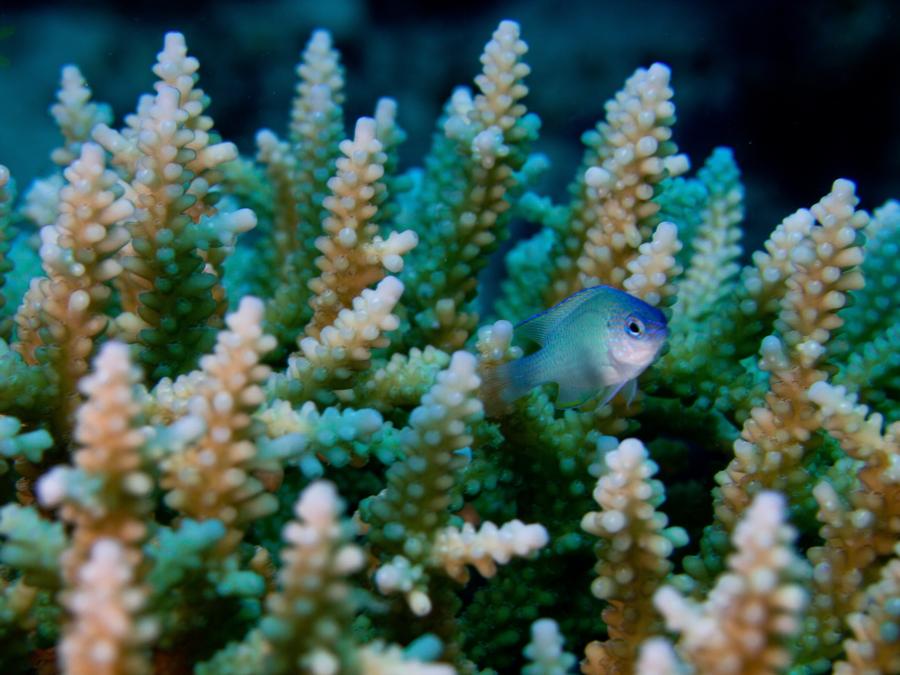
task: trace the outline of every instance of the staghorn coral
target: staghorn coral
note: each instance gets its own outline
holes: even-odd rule
[[[584,139],[587,148],[576,180],[570,190],[573,196],[570,208],[571,229],[560,234],[550,257],[551,269],[548,304],[560,300],[579,288],[604,281],[618,287],[624,281],[627,265],[635,256],[660,207],[652,201],[655,186],[664,176],[687,169],[681,161],[671,162],[677,147],[671,142],[674,111],[669,84],[670,70],[662,64],[654,64],[648,70],[640,69],[627,81],[624,89],[606,105],[607,119]]]
[[[127,347],[121,343],[109,342],[104,345],[94,364],[94,372],[81,380],[81,388],[88,398],[78,411],[75,438],[80,447],[74,454],[74,468],[57,466],[41,478],[38,488],[41,504],[45,507],[61,506],[61,518],[72,525],[70,544],[62,559],[64,577],[69,584],[73,583],[81,566],[85,563],[95,543],[105,538],[119,542],[122,556],[134,558],[147,533],[146,521],[153,506],[150,495],[153,485],[140,450],[147,440],[138,422],[139,405],[133,391],[140,374],[130,363]]]
[[[678,288],[678,310],[673,313],[675,318],[688,325],[729,293],[733,280],[739,270],[736,260],[742,252],[739,243],[741,231],[738,226],[743,218],[743,189],[740,183],[738,170],[730,149],[717,148],[698,172],[697,180],[704,186],[707,194],[704,207],[700,213],[700,221],[692,240],[692,253],[688,266],[688,270]]]
[[[677,237],[677,227],[672,223],[664,221],[658,225],[649,241],[642,243],[638,249],[638,256],[630,261],[626,267],[630,274],[622,283],[624,290],[654,306],[665,306],[670,305],[676,290],[670,281],[683,270],[677,265],[675,256],[682,246]]]
[[[809,613],[811,628],[825,633],[829,639],[829,647],[836,651],[841,633],[839,617],[858,608],[865,583],[874,580],[876,570],[893,551],[899,533],[897,516],[900,511],[900,492],[895,467],[900,448],[897,435],[900,428],[895,424],[882,431],[882,417],[877,413],[870,415],[867,406],[856,404],[855,396],[849,395],[844,387],[835,387],[821,380],[810,387],[809,398],[821,411],[824,426],[838,441],[848,457],[834,467],[854,478],[848,482],[833,472],[815,486],[814,492],[819,508],[818,518],[823,524],[820,533],[825,545],[811,548],[807,554],[814,567],[813,586],[815,590]]]
[[[469,89],[457,89],[450,100],[435,137],[434,146],[420,187],[412,195],[411,217],[419,220],[421,243],[417,250],[427,252],[413,257],[406,277],[414,296],[411,301],[414,311],[413,324],[422,341],[448,351],[462,346],[476,327],[478,318],[471,305],[475,295],[478,271],[484,266],[487,256],[506,235],[511,197],[517,181],[515,172],[521,169],[527,157],[529,143],[535,134],[536,119],[526,114],[526,107],[521,101],[529,91],[523,81],[531,70],[523,60],[528,48],[515,21],[502,21],[481,55],[483,71],[475,80],[479,93],[473,98]]]
[[[446,567],[450,575],[464,578],[459,569],[466,559],[465,551],[452,551],[454,534],[441,529],[449,519],[448,508],[454,483],[452,473],[460,468],[462,458],[455,453],[471,444],[470,424],[482,414],[481,402],[474,396],[479,383],[475,370],[475,359],[470,353],[456,352],[447,369],[438,374],[436,383],[410,415],[410,425],[403,432],[406,460],[396,464],[387,473],[387,488],[364,505],[363,517],[380,531],[372,540],[392,558],[378,570],[375,581],[384,594],[403,590],[414,614],[425,615],[431,612],[432,603],[427,591],[428,578],[424,566],[430,563],[431,549],[435,547],[436,565]]]
[[[282,554],[284,565],[280,573],[279,591],[270,595],[267,604],[267,616],[261,625],[262,633],[272,645],[273,672],[294,672],[306,669],[315,672],[342,672],[352,668],[353,655],[348,627],[352,614],[352,606],[349,601],[350,586],[341,580],[359,570],[365,563],[362,550],[348,541],[347,533],[342,534],[338,518],[341,508],[333,486],[327,483],[315,483],[303,490],[295,510],[299,522],[288,524],[283,535],[290,546]]]
[[[636,656],[633,649],[646,637],[658,631],[660,622],[651,604],[651,598],[659,583],[671,570],[670,556],[674,547],[686,543],[686,536],[680,528],[666,528],[666,516],[654,510],[664,499],[661,483],[650,478],[657,470],[642,444],[637,439],[627,439],[605,455],[606,473],[599,479],[593,495],[602,510],[586,514],[582,520],[582,529],[602,539],[595,549],[599,560],[595,568],[598,576],[591,585],[591,592],[597,597],[610,603],[602,614],[610,637],[605,643],[593,642],[587,646],[582,672],[593,675],[611,672],[630,672]]]
[[[228,330],[219,332],[215,352],[202,358],[200,366],[204,376],[189,404],[189,412],[202,430],[201,434],[182,449],[163,459],[161,487],[167,490],[166,503],[184,515],[197,520],[216,519],[228,528],[228,534],[218,547],[225,552],[236,545],[242,533],[235,525],[269,514],[275,507],[274,500],[251,474],[256,448],[253,442],[252,415],[264,400],[261,385],[270,369],[260,363],[261,357],[275,346],[274,338],[262,333],[263,304],[257,298],[243,298],[237,311],[226,318]]]
[[[896,557],[883,568],[880,581],[871,585],[867,591],[864,602],[858,611],[849,616],[847,620],[853,633],[853,637],[844,643],[848,661],[836,663],[835,672],[841,675],[847,675],[859,673],[885,673],[897,671],[900,667],[900,654],[897,647],[898,620],[896,606],[900,581],[900,562]]]
[[[131,327],[128,331],[141,345],[140,360],[147,368],[151,379],[175,375],[193,366],[198,355],[210,348],[214,337],[210,326],[220,304],[215,292],[219,275],[214,267],[207,269],[211,250],[226,243],[203,229],[203,216],[214,214],[215,185],[222,178],[216,167],[237,157],[237,148],[210,132],[213,120],[203,113],[210,100],[197,85],[199,62],[188,54],[184,38],[180,33],[168,33],[154,69],[156,94],[142,96],[136,113],[126,118],[126,127],[118,132],[103,124],[95,126],[92,137],[110,153],[124,180],[135,217],[126,224],[132,237],[122,262],[126,272],[119,285],[121,302]],[[251,211],[238,218],[237,231],[249,230],[257,223]]]
[[[717,477],[720,487],[717,514],[726,525],[730,525],[752,497],[752,491],[764,488],[783,489],[806,482],[806,474],[801,464],[806,447],[820,422],[806,395],[807,388],[824,377],[821,366],[830,332],[843,324],[837,311],[846,304],[845,291],[861,287],[864,279],[856,267],[863,259],[862,251],[856,244],[857,232],[869,221],[866,213],[855,209],[858,202],[853,183],[838,179],[828,195],[810,209],[818,224],[791,254],[792,268],[775,326],[781,337],[769,336],[762,342],[762,368],[770,374],[770,390],[764,405],[753,409],[742,430],[742,437],[735,445],[735,458]]]
[[[797,617],[806,599],[801,588],[789,582],[796,560],[789,547],[795,534],[785,523],[785,506],[783,498],[775,493],[763,492],[755,497],[744,518],[735,528],[733,538],[736,552],[728,558],[729,572],[721,576],[705,602],[698,606],[667,585],[654,594],[654,603],[665,618],[668,628],[680,634],[677,646],[684,659],[702,673],[775,673],[789,663],[789,653],[778,641],[798,630]]]
[[[123,270],[114,257],[129,237],[120,223],[134,212],[132,203],[122,197],[115,175],[106,169],[106,160],[101,148],[90,142],[82,146],[81,155],[64,170],[66,185],[59,190],[58,216],[55,224],[42,227],[41,259],[46,276],[33,280],[15,318],[17,325],[15,348],[28,364],[43,364],[55,372],[60,400],[54,425],[58,434],[68,434],[74,407],[78,403],[77,382],[88,370],[88,360],[96,339],[107,327],[106,305],[110,301],[111,289],[108,283]]]
[[[562,638],[558,631],[558,625],[551,619],[542,619],[533,623],[531,629],[531,642],[525,647],[524,654],[532,662],[521,670],[524,675],[562,675],[570,671],[575,662],[575,656],[562,650]]]
[[[388,347],[390,340],[384,333],[395,330],[399,324],[397,316],[392,313],[404,290],[404,286],[396,277],[388,276],[381,281],[375,289],[367,288],[353,300],[353,307],[342,310],[332,324],[325,327],[316,338],[309,336],[299,339],[300,350],[289,358],[286,372],[278,374],[272,384],[272,390],[277,397],[292,400],[308,398],[318,393],[327,398],[331,395],[329,389],[346,387],[351,384],[354,373],[369,366],[372,348]]]
[[[77,578],[72,589],[62,595],[61,601],[73,615],[73,620],[66,630],[59,647],[60,661],[65,672],[75,675],[92,673],[105,674],[146,673],[151,671],[147,647],[156,635],[156,625],[152,619],[139,616],[146,603],[147,590],[134,585],[135,565],[115,540],[99,539],[91,548],[89,559],[78,569]]]
[[[339,54],[333,47],[331,35],[326,30],[316,30],[310,38],[297,69],[298,81],[291,111],[288,141],[281,141],[271,132],[264,130],[257,137],[261,160],[265,163],[276,196],[271,231],[258,248],[258,253],[269,259],[274,252],[279,281],[267,304],[267,329],[277,338],[282,349],[289,350],[313,313],[306,287],[315,275],[315,260],[320,254],[315,244],[322,232],[329,178],[333,177],[344,133],[343,99],[344,77]]]
[[[448,575],[463,583],[469,580],[465,565],[470,564],[476,568],[483,577],[493,577],[497,571],[497,563],[504,564],[509,562],[513,555],[526,556],[546,545],[548,538],[545,528],[538,524],[527,525],[518,520],[512,520],[498,527],[490,521],[483,523],[477,531],[470,523],[465,523],[461,530],[451,527],[438,532],[434,545],[433,556]]]
[[[112,112],[107,105],[90,102],[92,93],[78,67],[74,65],[63,66],[61,77],[61,85],[57,95],[58,102],[51,106],[50,111],[64,138],[64,145],[54,150],[50,158],[61,167],[67,166],[80,155],[82,144],[90,139],[93,128],[100,124],[110,124],[112,120]]]
[[[315,261],[322,273],[308,284],[315,295],[312,302],[314,313],[306,328],[308,334],[317,338],[323,327],[331,325],[341,309],[349,306],[362,290],[384,277],[383,269],[396,274],[403,269],[402,255],[414,247],[418,238],[410,229],[400,233],[394,232],[385,240],[376,234],[378,226],[374,219],[385,188],[378,180],[383,176],[386,159],[376,135],[375,119],[362,117],[357,123],[353,140],[342,142],[340,148],[344,157],[337,159],[337,174],[329,183],[332,194],[323,201],[330,214],[322,223],[327,235],[317,238],[316,247],[324,254]]]
[[[400,169],[403,108],[383,98],[348,136],[344,128],[345,76],[330,34],[318,29],[304,50],[286,136],[260,131],[254,160],[217,136],[183,35],[168,33],[154,69],[155,84],[118,131],[75,67],[66,66],[53,115],[62,136],[48,166],[59,165],[17,200],[11,176],[0,167],[0,275],[8,302],[0,307],[0,498],[0,613],[2,671],[126,672],[424,674],[573,671],[576,652],[585,654],[581,672],[887,672],[896,668],[898,499],[897,204],[890,201],[868,218],[850,181],[839,179],[820,203],[787,216],[746,266],[739,265],[744,214],[741,175],[733,152],[717,148],[694,175],[676,145],[672,74],[663,63],[636,70],[590,132],[567,199],[555,202],[534,187],[547,159],[530,151],[540,120],[526,109],[527,46],[515,21],[502,21],[485,47],[474,90],[451,91],[422,168]],[[547,387],[536,388],[501,412],[480,385],[484,370],[524,354],[512,324],[589,284],[620,287],[666,310],[670,351],[642,375],[638,396],[559,412]],[[501,296],[493,307],[478,278],[515,217],[541,228],[508,252]],[[42,227],[41,273],[11,319],[28,238],[15,233],[21,218]]]
[[[639,675],[677,675],[687,671],[679,661],[670,643],[663,638],[653,638],[644,642],[640,649],[640,655],[634,671]]]

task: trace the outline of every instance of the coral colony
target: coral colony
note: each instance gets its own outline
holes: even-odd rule
[[[504,20],[484,49],[474,87],[452,91],[421,167],[398,173],[397,151],[404,138],[394,100],[381,99],[371,116],[346,124],[343,69],[327,31],[316,31],[303,54],[287,132],[259,131],[255,159],[218,137],[182,34],[169,33],[153,69],[157,83],[118,125],[73,65],[65,67],[53,114],[63,138],[51,158],[60,169],[18,195],[10,172],[0,167],[0,270],[5,283],[0,328],[0,471],[6,504],[0,511],[0,654],[3,672],[312,674],[587,673],[900,673],[900,301],[900,208],[892,201],[870,214],[859,209],[854,183],[840,178],[814,206],[786,216],[747,266],[739,265],[743,191],[732,152],[718,148],[694,173],[673,140],[675,113],[669,68],[659,63],[637,70],[605,107],[605,118],[583,137],[584,154],[563,204],[534,192],[547,160],[531,151],[540,119],[526,108],[527,50],[516,23]],[[526,355],[512,325],[598,283],[617,288],[665,313],[668,343],[630,393],[557,410],[557,385],[536,386],[495,415],[482,383],[495,368]],[[506,255],[506,279],[494,307],[479,298],[478,277],[514,217],[540,226]]]

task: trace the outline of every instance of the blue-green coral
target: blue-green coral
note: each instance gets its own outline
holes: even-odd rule
[[[514,21],[502,21],[485,49],[474,90],[453,91],[421,169],[398,170],[398,147],[404,140],[396,102],[385,98],[347,134],[341,61],[326,31],[316,31],[304,52],[286,140],[262,130],[255,162],[218,137],[183,35],[168,34],[154,71],[158,81],[118,131],[75,67],[66,67],[55,115],[64,140],[52,159],[63,169],[40,181],[18,203],[7,170],[0,169],[0,289],[16,302],[28,273],[30,222],[41,228],[41,270],[16,310],[0,298],[0,492],[0,661],[10,673],[54,661],[65,672],[338,673],[571,673],[582,652],[581,672],[752,672],[897,671],[898,407],[897,204],[891,201],[868,217],[848,180],[838,180],[818,204],[788,216],[746,266],[739,265],[744,191],[734,153],[719,147],[694,175],[676,146],[674,93],[665,64],[639,69],[607,106],[604,119],[583,137],[585,152],[563,203],[534,192],[534,180],[548,161],[530,150],[541,125],[526,107],[527,47]],[[596,282],[623,288],[667,313],[672,331],[667,352],[641,377],[639,396],[559,412],[550,387],[536,388],[494,419],[480,385],[484,370],[522,356],[510,324]],[[515,217],[541,228],[508,251],[501,297],[491,307],[476,279]]]

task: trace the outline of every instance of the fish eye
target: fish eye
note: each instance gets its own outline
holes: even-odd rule
[[[633,337],[640,337],[644,332],[645,328],[643,322],[639,319],[635,317],[629,317],[626,323],[626,332]]]

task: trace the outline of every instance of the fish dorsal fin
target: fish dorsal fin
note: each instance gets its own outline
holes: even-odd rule
[[[593,286],[577,292],[566,298],[555,305],[526,319],[515,326],[515,334],[519,337],[535,342],[544,347],[552,330],[598,293],[607,288],[606,286]]]

